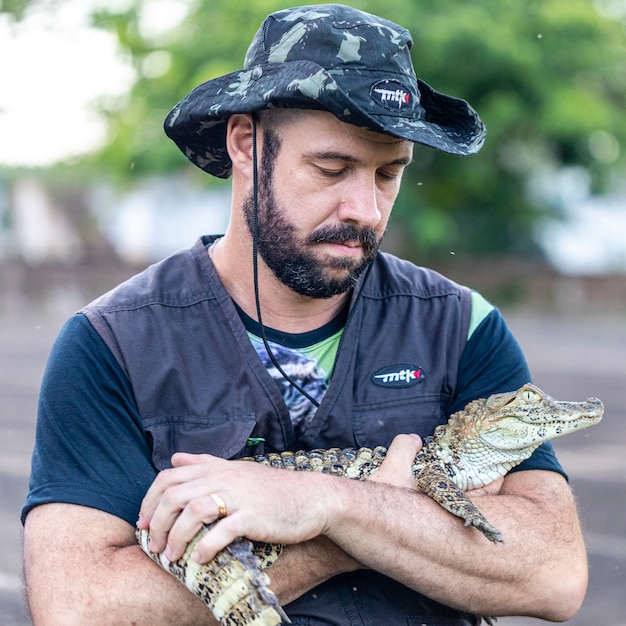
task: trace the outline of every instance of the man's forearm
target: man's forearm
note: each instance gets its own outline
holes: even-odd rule
[[[217,624],[208,608],[169,574],[162,570],[138,550],[123,548],[97,573],[84,570],[62,588],[51,584],[50,595],[42,592],[42,583],[31,579],[28,584],[31,609],[35,626],[85,626],[102,626],[115,624],[158,625],[213,626]]]
[[[293,601],[308,591],[337,575],[364,567],[325,536],[321,536],[313,540],[294,545],[286,546],[277,561],[266,570],[271,579],[270,587],[278,596],[280,601],[283,606]]]
[[[168,549],[172,558],[180,558],[200,519],[216,519],[220,513],[208,494],[219,493],[229,510],[195,547],[198,557],[206,562],[240,535],[252,540],[297,545],[324,535],[363,566],[374,569],[431,598],[466,611],[491,615],[527,614],[555,621],[569,620],[581,604],[586,587],[586,557],[573,497],[562,475],[546,471],[525,471],[507,476],[496,491],[480,496],[479,506],[490,522],[501,530],[507,544],[495,547],[475,528],[465,528],[462,522],[415,488],[411,465],[420,442],[407,435],[394,438],[383,465],[365,482],[313,472],[289,472],[252,463],[233,462],[206,455],[175,455],[173,469],[161,472],[143,500],[139,525],[149,530],[156,550]],[[322,566],[318,574],[290,585],[278,578],[271,584],[283,602],[333,573]]]
[[[217,624],[209,608],[178,581],[144,554],[134,540],[132,528],[119,519],[92,509],[62,504],[40,506],[29,514],[25,531],[25,567],[29,602],[36,626],[99,626],[128,623],[157,625],[165,624],[213,626]],[[266,570],[271,579],[271,588],[279,597],[281,604],[286,605],[307,591],[335,575],[362,567],[326,537],[322,536],[306,542],[286,547],[277,562]],[[104,541],[108,546],[98,545]]]
[[[101,626],[114,624],[204,626],[212,626],[216,624],[209,609],[180,583],[149,559],[132,539],[132,531],[125,522],[97,511],[71,505],[56,504],[41,506],[29,513],[25,530],[24,560],[28,598],[35,626]],[[118,533],[119,528],[129,528],[123,531],[126,539],[119,547],[99,545],[104,536]]]
[[[475,501],[492,523],[500,528],[505,538],[505,545],[493,545],[474,528],[465,528],[462,521],[446,512],[428,497],[412,490],[365,483],[355,485],[353,514],[332,525],[326,534],[356,559],[444,604],[474,613],[496,615],[531,615],[559,621],[574,614],[582,600],[586,583],[586,561],[575,509],[569,490],[559,475],[543,472],[521,472],[507,478],[499,495],[481,497]],[[359,510],[363,502],[375,502],[379,513],[374,517]]]

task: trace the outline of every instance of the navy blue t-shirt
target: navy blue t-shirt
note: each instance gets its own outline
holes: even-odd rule
[[[157,473],[151,459],[151,446],[137,409],[129,382],[107,346],[83,315],[78,314],[67,320],[52,349],[42,383],[36,437],[28,495],[22,511],[22,521],[33,507],[50,502],[64,502],[92,507],[116,515],[134,526],[142,499]],[[492,309],[472,333],[460,360],[457,386],[447,411],[448,415],[461,409],[471,400],[490,395],[493,388],[514,390],[530,380],[530,374],[519,346],[497,309]],[[540,469],[556,471],[565,475],[549,442],[539,447],[531,457],[513,470]]]

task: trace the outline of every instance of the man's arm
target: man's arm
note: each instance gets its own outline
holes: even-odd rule
[[[586,554],[573,498],[567,483],[560,474],[546,471],[524,471],[505,477],[499,494],[476,498],[477,505],[491,523],[501,530],[505,539],[505,545],[490,544],[475,528],[465,528],[462,521],[450,515],[421,493],[384,487],[371,497],[387,515],[369,517],[366,524],[362,514],[341,508],[326,534],[356,559],[444,604],[477,614],[490,615],[525,615],[553,621],[564,621],[575,614],[583,600],[587,584]],[[363,485],[359,499],[367,498],[367,485]]]
[[[376,482],[391,484],[393,491],[377,495],[391,506],[408,507],[399,520],[386,520],[382,515],[366,522],[358,513],[335,525],[339,532],[332,530],[327,534],[357,559],[433,599],[468,612],[492,616],[525,615],[556,621],[568,619],[578,610],[584,598],[588,580],[586,552],[574,500],[570,488],[561,474],[550,471],[533,470],[513,473],[483,488],[468,493],[489,521],[503,532],[505,545],[489,543],[477,529],[463,527],[463,521],[445,512],[440,506],[420,492],[401,487],[413,487],[413,476],[406,469],[415,454],[410,438],[401,436],[392,442],[393,456],[373,477]],[[391,551],[378,538],[391,536]]]
[[[34,508],[26,518],[24,541],[24,562],[27,592],[33,620],[36,626],[98,626],[109,624],[123,624],[150,625],[167,624],[209,626],[216,624],[209,609],[182,585],[148,558],[140,549],[134,537],[134,528],[119,518],[95,509],[69,504],[46,504]]]
[[[44,625],[147,623],[152,624],[215,624],[209,609],[183,586],[144,554],[135,541],[133,524],[142,498],[155,475],[144,436],[137,426],[140,422],[129,384],[109,351],[84,317],[78,314],[67,323],[53,349],[42,388],[32,484],[26,507],[24,558],[29,603],[37,626]],[[306,546],[288,547],[272,575],[272,589],[281,594],[283,578],[287,591],[284,597],[290,599],[345,568],[357,566],[345,555],[346,562],[336,556],[343,553],[323,538]],[[301,570],[297,577],[285,567],[290,563]],[[57,503],[68,498],[85,506]],[[103,439],[102,432],[111,436]]]
[[[471,612],[490,615],[528,615],[556,621],[568,619],[579,609],[587,584],[586,556],[573,497],[563,476],[549,471],[526,471],[506,476],[498,494],[481,495],[478,505],[489,521],[503,532],[505,545],[492,545],[475,528],[468,528],[429,498],[411,487],[409,466],[419,446],[411,437],[399,436],[392,445],[389,456],[405,470],[403,487],[395,480],[383,482],[360,482],[325,475],[277,470],[248,463],[235,463],[205,456],[176,455],[176,468],[160,473],[142,507],[144,528],[149,522],[157,551],[168,547],[176,559],[199,527],[199,519],[212,520],[218,515],[209,493],[219,493],[226,503],[229,516],[220,520],[199,546],[200,560],[207,560],[236,537],[244,535],[257,540],[296,543],[324,534],[358,562],[389,576],[442,603]]]
[[[154,626],[175,624],[179,626],[196,625],[211,626],[217,624],[209,608],[174,578],[145,555],[135,540],[134,528],[119,518],[95,509],[69,504],[48,504],[34,508],[26,518],[24,541],[24,561],[27,591],[30,608],[35,626],[97,626],[123,623]],[[285,548],[278,563],[269,569],[272,582],[271,587],[285,604],[338,573],[362,567],[324,536],[311,541]]]

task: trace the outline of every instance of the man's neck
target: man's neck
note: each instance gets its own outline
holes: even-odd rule
[[[345,305],[351,296],[351,292],[324,299],[312,298],[298,294],[281,283],[259,258],[258,270],[259,296],[263,324],[274,329],[289,333],[303,333],[322,327],[334,318]],[[258,321],[251,253],[240,255],[239,250],[250,249],[246,246],[238,246],[229,241],[227,235],[209,249],[212,260],[226,290],[241,309],[254,320]]]

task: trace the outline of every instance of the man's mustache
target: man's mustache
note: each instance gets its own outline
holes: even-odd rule
[[[373,229],[369,228],[358,228],[350,223],[340,225],[320,227],[313,232],[308,239],[307,243],[312,244],[327,243],[346,244],[351,243],[360,245],[366,253],[372,252],[377,249],[380,243]]]

